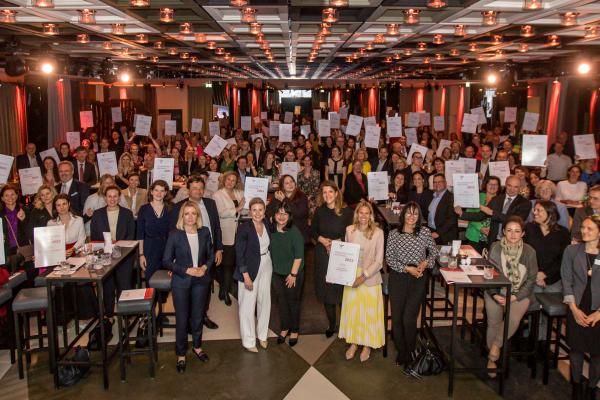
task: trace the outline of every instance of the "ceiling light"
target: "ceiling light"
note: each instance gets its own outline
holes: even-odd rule
[[[145,34],[140,33],[135,35],[135,42],[142,44],[148,43],[148,36]]]
[[[382,34],[376,34],[374,39],[374,43],[379,44],[385,44],[385,36]]]
[[[56,24],[52,23],[47,23],[42,25],[43,27],[43,33],[47,35],[58,35],[59,31],[58,32],[58,27]]]
[[[196,43],[205,43],[206,41],[206,35],[202,33],[196,33],[195,35],[195,39],[194,39]]]
[[[109,41],[105,41],[102,46],[104,50],[113,50],[113,47],[111,42]]]
[[[435,34],[433,37],[433,43],[439,45],[444,43],[444,39],[442,34]]]
[[[167,54],[170,55],[176,55],[178,54],[177,49],[177,48],[172,47],[168,49]]]
[[[230,6],[235,7],[243,7],[247,5],[248,3],[248,1],[246,0],[230,0]]]
[[[560,44],[560,40],[559,36],[555,35],[551,35],[549,36],[548,37],[548,45],[553,46],[559,46]]]
[[[270,46],[268,42],[266,41],[264,41],[264,42],[259,45],[261,46],[259,46],[261,50],[265,50],[269,49]],[[218,49],[217,50],[218,52]]]
[[[495,56],[498,57],[502,57],[504,55],[504,51],[500,49],[499,49],[495,51]]]
[[[117,35],[124,35],[125,33],[125,24],[117,23],[116,24],[112,24],[112,34]]]
[[[213,50],[217,48],[217,42],[206,42],[206,48],[209,50]]]
[[[329,0],[329,5],[332,7],[345,7],[349,5],[349,1],[347,0]]]
[[[413,50],[409,48],[404,48],[403,51],[403,55],[406,56],[411,56],[413,54]]]
[[[42,62],[40,69],[43,73],[48,74],[52,73],[54,70],[54,64],[48,61],[43,61],[45,62]]]
[[[190,55],[188,52],[183,52],[179,54],[179,57],[182,59],[189,59]]]
[[[337,20],[336,13],[336,9],[334,8],[327,8],[322,10],[322,21],[328,23],[335,23]]]
[[[588,74],[590,72],[591,68],[590,64],[586,62],[583,62],[579,64],[577,68],[577,72],[582,75]]]
[[[462,58],[461,61],[462,64],[466,64],[469,63],[469,59],[465,57],[466,58]]]
[[[4,23],[15,23],[16,21],[16,11],[9,9],[3,9],[0,13],[0,21]]]
[[[95,16],[96,11],[91,9],[84,9],[79,11],[79,23],[84,24],[94,24],[96,23]]]
[[[224,48],[220,47],[216,49],[215,52],[216,55],[224,55],[225,53],[225,52]]]
[[[498,12],[494,11],[483,11],[482,13],[481,11],[482,17],[482,24],[486,26],[493,26],[497,25],[497,18]]]
[[[534,36],[534,28],[530,25],[522,25],[520,31],[520,35],[523,37],[530,37]]]
[[[486,76],[486,82],[491,85],[495,85],[498,79],[497,75],[495,73],[491,72]]]
[[[256,39],[257,44],[258,43],[262,43],[264,40],[264,35],[261,31],[261,33],[257,34],[255,39]]]
[[[425,57],[422,62],[424,63],[422,64],[428,64],[430,63],[430,59],[429,57]]]
[[[477,44],[473,42],[468,44],[468,50],[472,52],[477,51]]]
[[[520,45],[519,43],[518,51],[522,53],[524,53],[528,51],[529,49],[529,45],[525,43],[521,43]]]
[[[454,48],[449,51],[449,55],[452,57],[456,57],[460,55],[460,51],[457,49]]]
[[[541,9],[543,8],[543,4],[542,0],[524,0],[523,3],[523,9],[526,10],[536,10]]]
[[[369,51],[373,50],[374,48],[372,42],[367,42],[365,49]]]
[[[444,54],[438,53],[435,54],[435,58],[437,61],[441,61],[444,58],[443,55]]]
[[[125,71],[119,74],[119,80],[124,83],[128,83],[131,79],[131,77],[129,73]]]
[[[497,45],[502,43],[503,39],[503,35],[499,34],[496,34],[492,35],[492,44]]]
[[[345,60],[347,63],[351,63],[353,62],[353,58],[351,56],[347,56],[345,59]]]
[[[180,34],[185,35],[189,35],[193,34],[193,28],[192,23],[188,22],[185,22],[180,24],[180,28],[179,30]]]
[[[595,38],[598,36],[597,27],[598,26],[586,26],[585,29],[584,38]]]
[[[427,48],[427,44],[424,42],[419,42],[417,45],[416,49],[419,51],[425,51]]]
[[[190,62],[192,63],[196,63],[198,62],[198,58],[197,56],[194,56],[190,57]]]
[[[129,54],[129,48],[125,47],[124,46],[121,50],[121,55],[126,56],[130,55]]]
[[[454,30],[454,36],[461,37],[465,36],[466,34],[466,26],[462,24],[457,24],[459,25],[455,25]]]
[[[567,13],[562,13],[560,14],[561,24],[563,26],[572,26],[577,24],[577,17],[579,13],[575,12],[565,12]]]
[[[398,24],[387,24],[387,34],[391,36],[394,36],[399,34],[399,28]]]
[[[149,0],[131,0],[129,4],[133,7],[149,7],[150,5],[150,4]]]
[[[393,59],[396,60],[400,60],[401,58],[401,57],[400,53],[396,53],[393,55]]]
[[[389,64],[393,62],[393,61],[392,57],[386,57],[383,61],[384,63]]]
[[[414,25],[419,23],[419,18],[420,10],[416,9],[406,9],[408,10],[403,10],[404,18],[404,23],[408,25]]]
[[[262,24],[255,22],[250,24],[250,33],[255,35],[262,32]]]
[[[33,2],[33,6],[39,8],[53,8],[54,6],[54,1],[52,0],[36,0]]]
[[[153,44],[154,49],[161,50],[165,48],[164,46],[164,42],[160,41],[158,41]]]
[[[241,9],[241,21],[247,23],[257,22],[256,21],[256,16],[255,18],[256,10],[257,9],[246,7],[248,8],[245,8]]]
[[[428,8],[437,9],[443,8],[447,5],[446,1],[442,0],[428,0],[427,5]]]
[[[90,39],[88,34],[82,33],[84,34],[77,34],[77,38],[76,41],[81,44],[85,44],[89,43]]]
[[[162,22],[169,23],[174,21],[174,10],[171,8],[161,8],[160,11],[160,21]]]

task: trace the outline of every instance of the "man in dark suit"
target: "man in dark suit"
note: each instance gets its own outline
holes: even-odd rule
[[[488,245],[502,237],[502,226],[506,219],[512,216],[519,216],[525,221],[529,215],[531,208],[531,202],[519,194],[520,180],[517,176],[511,175],[506,179],[505,192],[497,196],[491,200],[488,206],[480,205],[480,212],[472,213],[464,213],[461,208],[456,208],[456,212],[462,219],[470,221],[480,221],[491,217],[491,221],[488,236]]]
[[[200,176],[191,176],[187,183],[189,198],[178,202],[174,207],[171,213],[171,218],[170,225],[171,229],[175,229],[181,207],[188,201],[196,202],[201,212],[202,225],[208,227],[211,235],[212,247],[215,252],[215,266],[219,266],[222,260],[223,250],[222,236],[219,216],[215,201],[209,198],[203,197],[205,187],[205,183]],[[206,307],[206,313],[204,319],[204,325],[210,329],[217,329],[218,325],[209,318],[207,314],[209,307],[211,295],[210,289],[207,294]],[[211,279],[215,279],[216,267],[211,270]]]
[[[86,184],[74,179],[74,167],[72,163],[68,161],[63,161],[59,164],[58,168],[60,183],[55,186],[58,193],[65,193],[69,195],[71,207],[72,210],[76,215],[83,216],[83,210],[85,202],[89,194],[89,190]]]
[[[379,149],[377,158],[374,158],[370,161],[371,165],[371,172],[388,172],[389,175],[391,170],[390,165],[391,163],[389,159],[389,153],[387,147],[383,146],[379,148]]]
[[[144,160],[143,164],[145,169],[140,172],[140,188],[145,189],[149,189],[153,181],[153,176],[154,160],[155,156],[147,153],[144,157]]]
[[[428,225],[432,232],[432,236],[437,244],[446,244],[454,240],[458,239],[458,219],[454,211],[454,204],[453,195],[447,189],[447,183],[444,174],[438,173],[433,176],[433,183],[434,197],[430,204],[428,211]]]
[[[33,143],[28,143],[26,146],[26,153],[21,155],[17,155],[16,162],[17,170],[35,167],[42,167],[42,161],[39,154],[36,151],[36,145]]]
[[[489,177],[489,163],[491,160],[492,153],[492,149],[490,145],[484,144],[481,148],[481,154],[482,158],[481,160],[477,160],[476,165],[476,171],[479,175],[480,182],[481,181]]]
[[[95,171],[94,165],[86,161],[87,155],[87,151],[84,147],[80,146],[76,150],[76,158],[73,162],[74,168],[74,178],[79,181],[86,183],[87,185],[91,185],[95,184],[98,178]]]
[[[126,208],[119,206],[120,190],[117,186],[109,186],[105,191],[105,195],[107,206],[99,209],[94,212],[91,221],[91,240],[96,241],[104,241],[104,232],[111,232],[111,240],[134,240],[136,235],[135,221],[132,212]],[[134,251],[126,259],[121,262],[112,278],[107,280],[104,285],[104,297],[105,311],[108,316],[113,315],[115,300],[115,280],[116,282],[117,296],[120,296],[121,292],[132,288]]]

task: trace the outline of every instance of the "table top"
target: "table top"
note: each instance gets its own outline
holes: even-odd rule
[[[498,274],[491,279],[486,279],[481,275],[473,275],[467,274],[471,282],[469,283],[456,282],[451,284],[461,287],[473,288],[473,287],[486,289],[487,288],[493,288],[507,286],[511,285],[511,283],[504,275]],[[461,251],[475,252],[478,257],[471,258],[472,262],[471,265],[474,265],[478,267],[482,267],[490,264],[487,259],[482,258],[480,254],[470,245],[461,245]],[[447,262],[441,262],[438,257],[437,263],[440,268],[444,268],[447,267]],[[461,270],[459,266],[456,270]]]
[[[137,243],[132,247],[121,247],[121,257],[117,259],[111,257],[111,264],[102,268],[101,270],[96,270],[92,268],[88,269],[85,265],[81,266],[76,272],[70,275],[62,275],[53,271],[45,277],[47,284],[54,284],[74,282],[80,283],[87,282],[98,282],[103,281],[106,277],[110,276],[112,271],[128,256],[137,249],[138,245]]]
[[[385,204],[380,204],[382,205],[377,205],[376,209],[383,219],[388,226],[397,226],[399,223],[399,215],[401,214],[394,214],[393,210],[392,209],[387,207]]]

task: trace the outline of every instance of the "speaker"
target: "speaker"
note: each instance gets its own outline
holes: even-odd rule
[[[9,56],[6,60],[5,71],[7,75],[13,77],[17,77],[23,75],[28,71],[28,67],[24,59],[19,57],[13,56]]]

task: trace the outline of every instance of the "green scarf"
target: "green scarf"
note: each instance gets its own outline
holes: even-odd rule
[[[500,242],[501,246],[502,253],[506,259],[506,263],[508,272],[508,278],[512,285],[512,294],[517,293],[520,286],[522,282],[522,278],[520,275],[519,266],[522,253],[523,249],[523,241],[521,240],[517,246],[512,245],[508,243],[506,237],[502,237]]]

